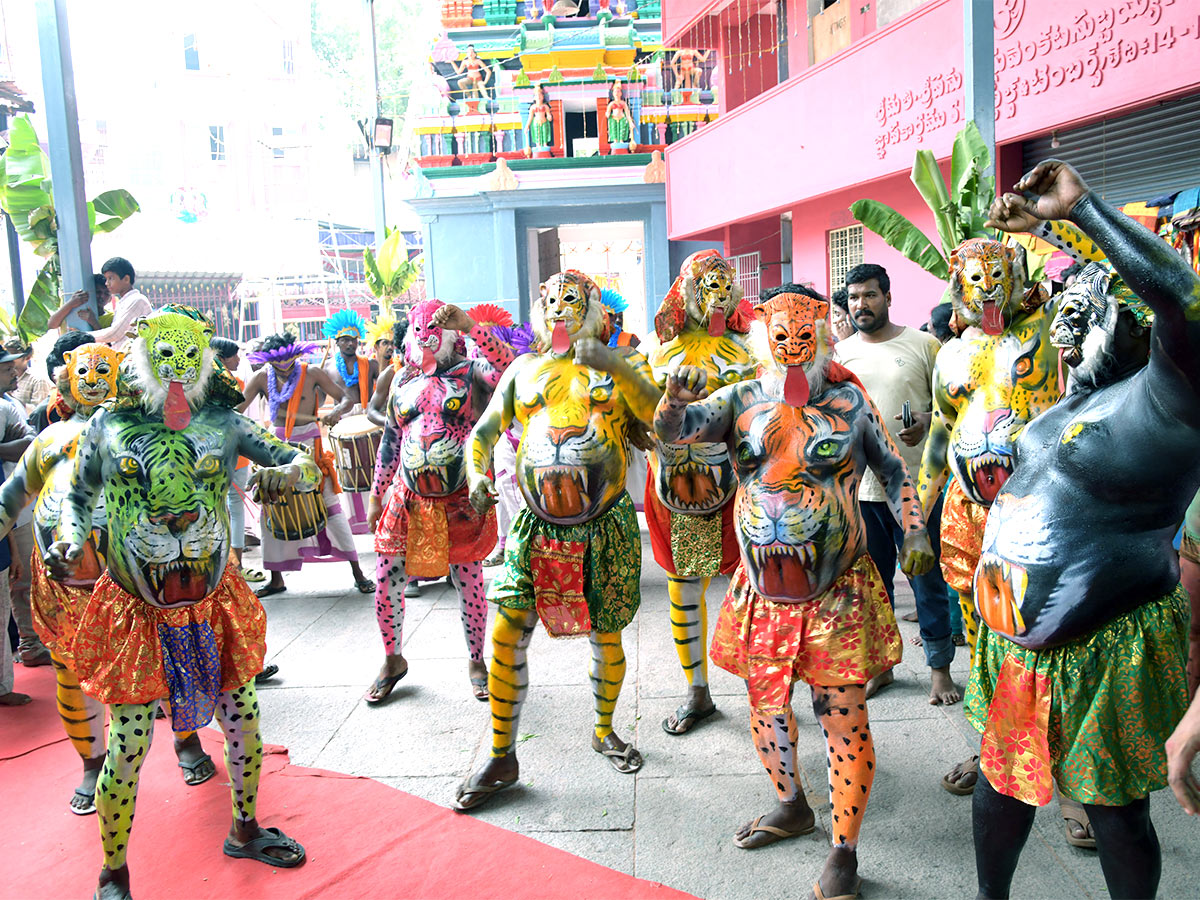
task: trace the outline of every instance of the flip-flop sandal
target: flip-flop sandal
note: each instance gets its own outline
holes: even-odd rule
[[[201,785],[215,776],[216,772],[216,767],[211,757],[206,753],[189,764],[179,760],[178,765],[185,773],[184,782],[190,787]],[[198,775],[197,771],[206,765],[210,767],[208,773]],[[194,780],[190,780],[188,776],[192,776]]]
[[[675,727],[671,727],[671,716],[665,717],[661,724],[664,731],[671,735],[683,735],[693,729],[695,725],[713,715],[718,710],[714,705],[705,710],[699,710],[681,705],[674,713]]]
[[[358,591],[363,594],[374,594],[376,591],[376,583],[365,578],[355,580],[355,584]]]
[[[95,802],[94,791],[90,793],[76,788],[74,791],[74,797],[85,799],[89,801],[89,805],[81,809],[69,803],[69,810],[76,815],[83,816],[93,814],[97,812]]]
[[[235,845],[226,837],[223,847],[224,854],[234,858],[243,858],[256,860],[277,868],[292,868],[301,865],[306,859],[305,850],[298,842],[284,834],[279,828],[263,828],[264,834],[242,845]],[[293,859],[281,859],[268,855],[265,851],[269,849],[282,849],[299,855]]]
[[[487,783],[472,783],[470,779],[460,785],[456,793],[452,808],[459,811],[464,811],[477,808],[488,802],[494,794],[510,787],[517,783],[518,777],[507,781],[495,781]]]
[[[941,778],[944,789],[953,794],[960,796],[972,795],[976,787],[974,782],[968,786],[964,786],[951,779],[951,772]],[[979,756],[973,756],[971,760],[958,766],[960,778],[970,774],[978,776],[979,768]]]
[[[1085,835],[1091,834],[1091,826],[1086,813],[1081,804],[1064,797],[1058,796],[1060,814],[1064,822],[1065,839],[1069,845],[1083,849],[1096,850],[1096,842],[1094,836],[1077,837],[1072,834],[1071,823],[1074,823],[1084,830]]]
[[[816,829],[815,814],[813,824],[803,829],[795,831],[790,831],[774,826],[761,824],[764,816],[760,816],[751,823],[750,829],[744,837],[734,837],[734,844],[738,847],[744,849],[757,849],[784,840],[812,833]],[[747,843],[754,834],[768,834],[771,838],[752,844]]]
[[[268,586],[260,588],[254,592],[256,597],[261,599],[285,592],[287,589],[286,585],[273,586],[269,585]]]
[[[905,614],[901,618],[902,621],[913,623],[918,622],[918,614],[915,610]]]
[[[819,879],[813,884],[813,894],[816,900],[857,900],[862,883],[862,878],[857,879],[853,893],[840,895],[826,896],[823,892],[819,883]]]
[[[482,677],[473,677],[469,679],[472,686],[472,691],[474,698],[482,702],[486,702],[489,700],[488,681],[487,675]]]
[[[364,701],[372,706],[380,703],[389,697],[396,684],[408,674],[408,668],[397,675],[377,678],[364,696]],[[382,691],[383,693],[378,696],[371,696],[372,692],[377,692]]]
[[[267,574],[263,571],[245,567],[241,567],[240,572],[244,580],[249,583],[259,583],[265,581],[267,578]]]
[[[623,774],[633,774],[640,770],[644,763],[644,759],[631,743],[627,743],[623,749],[618,749],[613,745],[604,743],[612,739],[611,735],[602,741],[593,735],[592,740],[592,747],[594,751],[604,756],[610,763],[615,770]]]
[[[268,681],[276,675],[279,671],[279,666],[275,664],[269,664],[259,673],[254,677],[255,685],[264,683]]]

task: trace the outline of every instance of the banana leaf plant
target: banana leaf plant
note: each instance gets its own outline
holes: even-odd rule
[[[389,229],[377,255],[369,248],[364,249],[364,265],[365,281],[370,291],[379,301],[381,315],[394,315],[393,305],[416,281],[420,275],[424,257],[420,255],[409,260],[404,234],[398,229]]]
[[[30,343],[47,331],[49,318],[61,304],[61,270],[58,249],[57,225],[49,163],[27,115],[12,120],[9,132],[9,147],[0,160],[0,206],[10,217],[19,237],[31,245],[34,253],[46,260],[30,288],[21,312],[15,323],[15,330],[23,342]],[[138,203],[126,189],[117,189],[100,193],[86,205],[91,234],[111,232],[140,209]]]
[[[910,178],[933,214],[938,238],[938,246],[916,225],[894,209],[880,202],[869,199],[858,200],[850,206],[850,211],[860,223],[881,236],[887,244],[936,277],[945,281],[949,275],[949,255],[962,241],[974,237],[994,237],[995,233],[986,227],[987,211],[995,196],[995,177],[984,173],[991,161],[990,153],[975,123],[971,120],[955,137],[952,148],[950,181],[947,186],[932,151],[918,149]]]

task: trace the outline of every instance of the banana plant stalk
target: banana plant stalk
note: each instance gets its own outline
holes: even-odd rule
[[[944,180],[933,153],[928,150],[918,150],[910,176],[912,182],[932,212],[940,248],[916,225],[890,206],[871,199],[861,199],[850,205],[850,211],[860,223],[881,236],[887,244],[936,277],[943,280],[949,277],[949,255],[962,241],[974,237],[995,237],[994,233],[986,227],[987,210],[995,197],[995,177],[983,174],[990,163],[990,154],[974,122],[969,122],[955,137],[952,149],[950,183]]]

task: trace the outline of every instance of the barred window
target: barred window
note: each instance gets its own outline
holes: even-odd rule
[[[828,237],[829,287],[831,293],[844,286],[845,276],[850,269],[863,262],[863,227],[860,223],[846,227],[829,231]]]

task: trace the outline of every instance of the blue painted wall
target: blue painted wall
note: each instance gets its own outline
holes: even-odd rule
[[[710,245],[685,241],[683,246],[692,247],[679,254],[667,239],[665,193],[663,184],[553,188],[522,188],[515,191],[486,191],[464,197],[425,197],[410,201],[423,221],[426,289],[429,296],[466,305],[482,302],[501,303],[520,320],[527,320],[530,301],[528,229],[597,222],[641,221],[644,228],[644,268],[649,322],[688,253]]]

